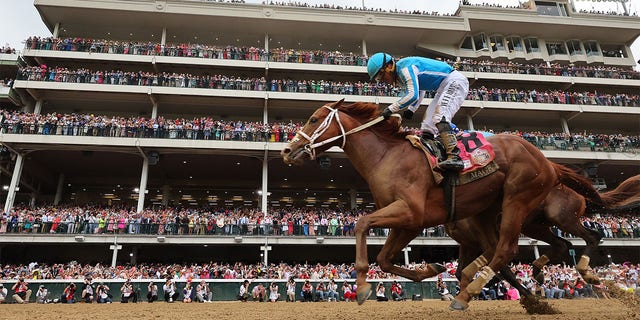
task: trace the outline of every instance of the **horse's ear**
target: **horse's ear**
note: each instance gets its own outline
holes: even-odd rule
[[[342,98],[342,99],[334,103],[333,107],[334,109],[339,107],[343,104],[344,100],[344,98]]]

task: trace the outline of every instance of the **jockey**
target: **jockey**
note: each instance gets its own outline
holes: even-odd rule
[[[437,90],[435,96],[426,111],[421,124],[422,136],[424,140],[433,139],[435,134],[439,134],[447,153],[447,159],[437,164],[442,169],[458,171],[462,170],[464,166],[460,158],[455,135],[450,122],[467,96],[469,84],[466,77],[445,62],[421,57],[406,57],[395,62],[391,55],[384,53],[376,53],[368,59],[367,69],[371,80],[382,81],[389,84],[397,84],[403,87],[405,93],[400,99],[389,106],[382,113],[382,117],[388,118],[391,114],[404,110],[402,118],[411,119],[414,113],[419,107],[427,91]]]

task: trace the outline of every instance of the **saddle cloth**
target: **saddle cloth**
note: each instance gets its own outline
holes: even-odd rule
[[[457,185],[462,185],[482,178],[498,170],[499,166],[494,162],[495,154],[492,146],[480,132],[475,131],[473,132],[465,132],[459,135],[457,143],[460,151],[460,157],[464,164],[464,168],[459,174]],[[427,158],[436,183],[441,184],[443,177],[437,166],[438,161],[434,155],[423,145],[420,138],[414,135],[408,135],[407,138],[413,146],[423,151]]]

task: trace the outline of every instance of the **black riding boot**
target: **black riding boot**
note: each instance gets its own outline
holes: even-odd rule
[[[423,131],[421,137],[424,141],[433,140],[434,140],[434,134],[428,131]]]
[[[438,128],[440,137],[445,148],[447,154],[447,158],[445,160],[438,163],[438,167],[445,170],[458,171],[464,170],[464,165],[459,155],[459,150],[457,147],[457,140],[455,135],[449,123],[448,123],[444,117],[436,126]]]

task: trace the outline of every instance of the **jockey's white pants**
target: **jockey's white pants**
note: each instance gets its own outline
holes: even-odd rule
[[[439,134],[435,124],[441,121],[444,116],[448,122],[451,122],[454,116],[460,108],[467,96],[469,89],[469,83],[467,78],[461,73],[455,70],[442,81],[432,101],[427,108],[422,121],[421,126],[421,131],[428,131],[434,134]],[[415,112],[419,106],[419,104],[409,106],[409,110]],[[421,91],[419,96],[424,97],[425,92]]]

